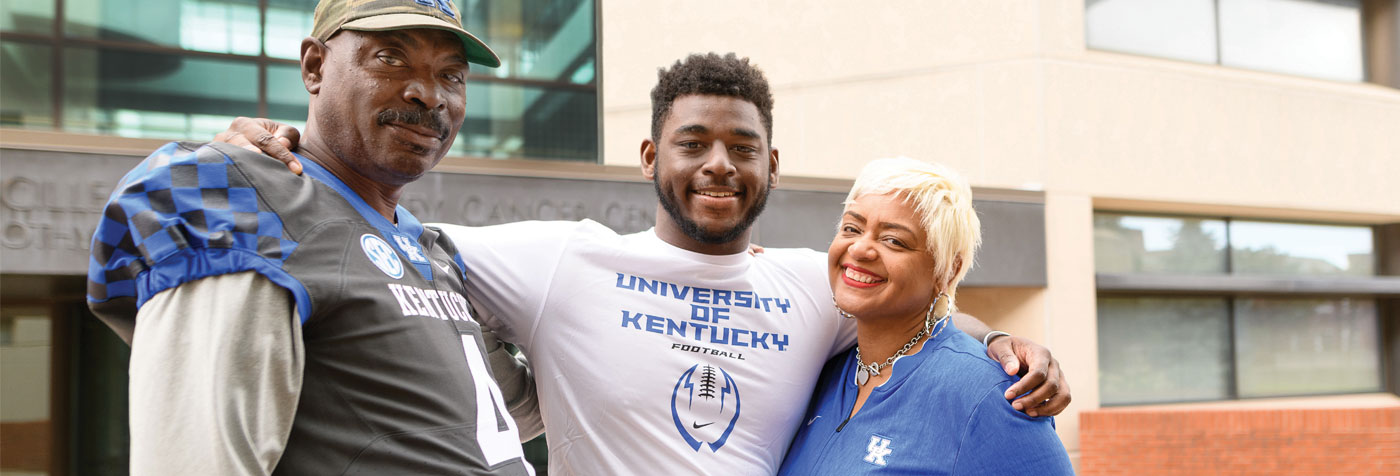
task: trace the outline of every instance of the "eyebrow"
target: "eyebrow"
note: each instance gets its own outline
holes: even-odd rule
[[[749,129],[743,128],[735,128],[731,130],[732,134],[752,139],[760,139],[761,137],[757,132]]]
[[[690,133],[697,134],[704,134],[709,132],[708,128],[702,125],[695,124],[679,126],[675,131],[676,134],[686,134]],[[751,139],[758,140],[762,138],[756,131],[745,128],[732,128],[729,133],[739,136]]]
[[[398,42],[401,47],[408,49],[417,49],[422,47],[422,43],[413,36],[404,31],[394,30],[384,32],[390,40]],[[471,64],[463,51],[457,51],[452,56],[453,59],[469,69]]]
[[[881,228],[902,230],[916,236],[918,233],[913,229],[902,224],[891,222],[881,222]],[[868,221],[866,217],[856,212],[850,211],[845,211],[843,215],[849,215],[862,222]]]
[[[679,126],[674,132],[677,134],[687,134],[691,133],[698,134],[704,134],[708,132],[708,128],[702,125],[695,124]]]

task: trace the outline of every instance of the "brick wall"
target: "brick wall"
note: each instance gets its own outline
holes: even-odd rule
[[[1119,409],[1087,411],[1080,414],[1080,475],[1400,475],[1400,407],[1381,408],[1252,410],[1141,410]]]

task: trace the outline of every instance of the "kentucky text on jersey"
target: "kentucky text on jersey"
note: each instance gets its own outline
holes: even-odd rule
[[[767,349],[774,348],[779,351],[785,351],[789,343],[789,335],[763,332],[708,324],[703,322],[679,321],[664,317],[623,310],[621,326],[664,335],[677,335],[708,343],[742,347]],[[705,318],[692,315],[692,319],[701,320]]]
[[[414,316],[429,317],[444,320],[471,320],[466,299],[458,293],[433,289],[426,289],[396,284],[387,284],[389,290],[397,300],[405,317]]]
[[[775,309],[785,314],[789,312],[791,305],[790,300],[786,298],[761,297],[751,291],[737,291],[681,286],[671,283],[617,273],[616,287],[618,288],[643,292],[669,297],[698,304],[703,304],[760,309],[772,313]]]

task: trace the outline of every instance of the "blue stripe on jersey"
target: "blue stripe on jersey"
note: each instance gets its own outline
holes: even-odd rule
[[[421,276],[430,282],[434,278],[428,259],[416,259],[426,254],[418,244],[423,231],[423,226],[420,221],[400,205],[396,207],[395,215],[398,222],[397,227],[373,208],[337,177],[319,164],[300,155],[296,155],[303,165],[304,173],[314,179],[326,184],[344,198],[363,218],[374,226],[379,232],[398,252],[401,258],[413,264]],[[392,237],[401,236],[407,239],[410,246],[419,246],[418,250],[406,250],[403,243]]]
[[[125,297],[134,297],[138,308],[157,293],[197,279],[242,271],[254,271],[293,293],[303,324],[311,314],[311,302],[305,287],[282,268],[284,260],[299,246],[284,233],[281,219],[259,197],[229,157],[208,145],[192,150],[172,142],[155,151],[127,174],[110,196],[92,242],[89,264],[89,302],[102,302]]]

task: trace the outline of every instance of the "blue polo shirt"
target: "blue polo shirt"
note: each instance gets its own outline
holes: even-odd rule
[[[802,423],[778,474],[783,475],[936,474],[957,475],[1074,475],[1067,454],[1055,432],[1052,417],[1031,418],[1013,409],[1003,396],[1006,389],[1018,379],[1005,374],[997,363],[988,358],[982,345],[964,333],[947,329],[916,353],[896,359],[891,380],[873,390],[859,413],[848,419],[857,397],[854,349],[827,362]]]

